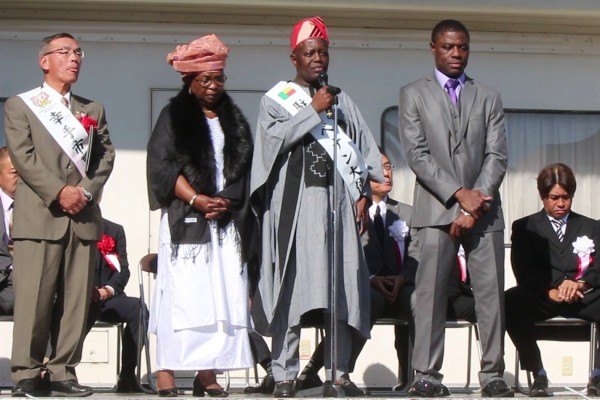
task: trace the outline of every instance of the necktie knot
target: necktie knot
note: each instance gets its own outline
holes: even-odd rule
[[[444,86],[453,104],[456,104],[458,101],[456,90],[460,83],[458,79],[449,79],[445,84]]]

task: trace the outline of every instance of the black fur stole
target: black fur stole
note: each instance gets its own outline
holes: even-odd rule
[[[182,173],[198,193],[213,196],[216,192],[214,151],[207,120],[197,99],[184,87],[177,95],[171,99],[171,109],[174,143],[178,159],[183,165]],[[253,149],[251,131],[246,119],[225,91],[217,109],[217,114],[225,137],[224,150],[224,174],[226,187],[240,180],[249,172]]]

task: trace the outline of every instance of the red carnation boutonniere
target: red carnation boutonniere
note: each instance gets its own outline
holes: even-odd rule
[[[121,267],[119,262],[118,255],[115,251],[116,249],[116,243],[114,239],[110,236],[103,234],[101,241],[97,242],[97,247],[103,256],[108,266],[112,271],[121,272]]]
[[[96,120],[90,117],[86,114],[77,112],[76,115],[77,118],[84,128],[86,132],[90,135],[92,134],[94,130],[98,128],[98,124]]]

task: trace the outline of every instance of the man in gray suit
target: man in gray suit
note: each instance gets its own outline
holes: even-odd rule
[[[446,396],[451,394],[441,382],[443,376],[439,372],[442,365],[448,288],[459,245],[463,244],[469,264],[483,351],[479,377],[484,397],[512,397],[515,393],[504,383],[503,375],[504,301],[503,297],[504,275],[503,218],[498,190],[507,169],[507,148],[504,125],[504,116],[499,93],[466,76],[464,72],[469,58],[469,33],[463,24],[454,20],[444,20],[437,24],[432,33],[430,46],[436,65],[434,73],[402,88],[400,92],[399,113],[400,136],[409,165],[416,175],[412,227],[417,229],[417,238],[420,249],[420,262],[416,278],[416,308],[415,323],[416,335],[413,364],[417,374],[408,395],[425,397]]]
[[[96,201],[112,170],[114,158],[114,150],[109,138],[103,105],[70,93],[72,84],[77,80],[85,53],[71,34],[61,33],[43,39],[38,62],[45,75],[42,86],[8,99],[5,106],[5,128],[9,153],[19,175],[14,212],[12,235],[14,250],[13,282],[15,294],[14,327],[12,359],[13,396],[24,397],[28,395],[77,396],[92,395],[92,389],[78,384],[75,369],[81,358],[88,308],[91,300],[96,242],[101,239],[103,228],[100,210]],[[49,338],[53,351],[48,362],[43,364]],[[40,377],[43,370],[48,370],[49,384]]]
[[[2,239],[0,242],[0,315],[12,315],[14,306],[14,294],[11,277],[13,260],[11,252],[12,250],[12,241],[10,237],[10,230],[15,192],[17,181],[17,174],[8,153],[7,146],[0,148],[0,235]]]

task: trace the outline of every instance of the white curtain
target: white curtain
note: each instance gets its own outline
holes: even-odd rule
[[[506,129],[508,141],[509,167],[500,191],[502,199],[506,225],[505,236],[505,243],[510,243],[510,228],[514,220],[535,212],[541,209],[542,205],[536,189],[536,177],[542,167],[552,163],[561,162],[571,166],[577,179],[577,189],[572,210],[595,219],[600,219],[600,208],[595,207],[595,202],[600,201],[597,186],[600,174],[600,113],[586,112],[558,112],[554,111],[534,112],[506,111]],[[406,164],[399,140],[397,106],[385,110],[382,116],[381,141],[388,156],[396,166],[392,197],[412,205],[412,194],[415,176]]]

